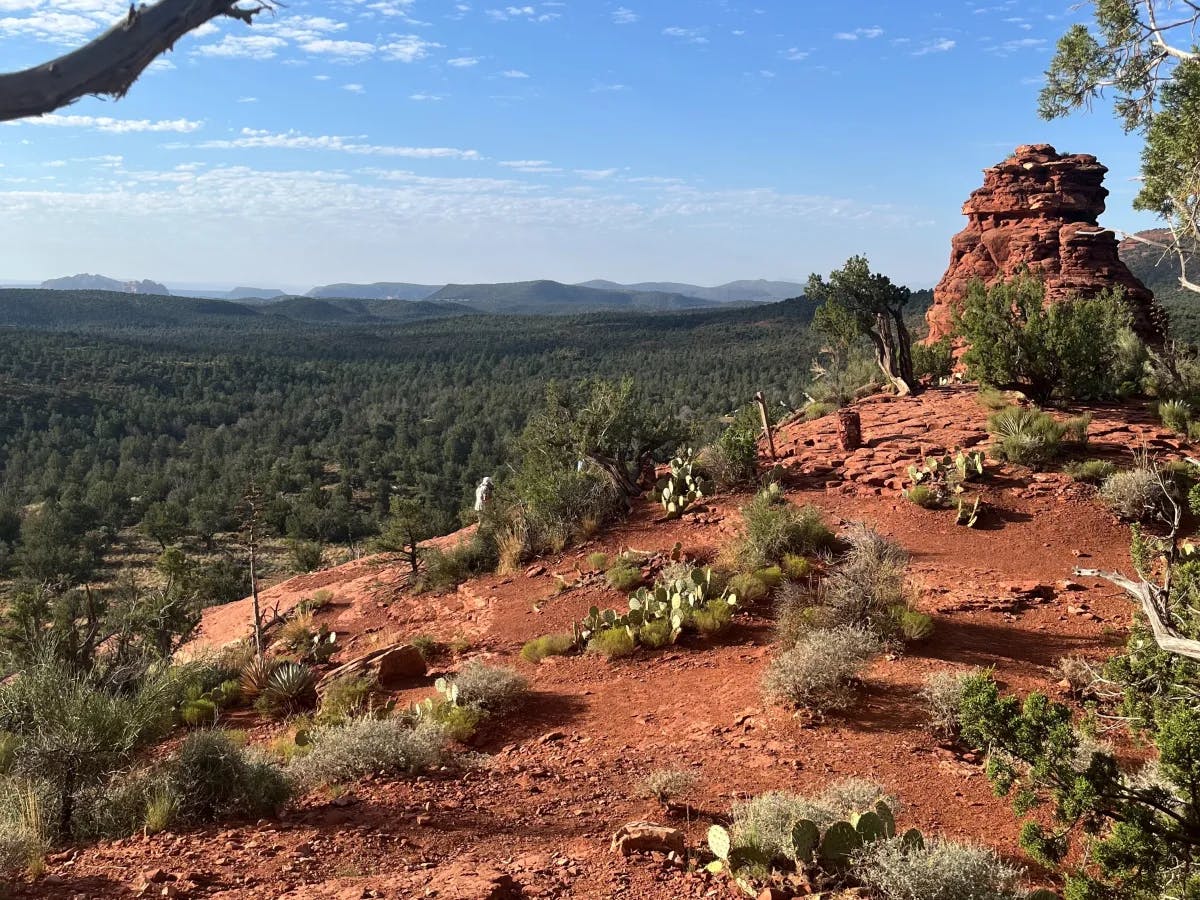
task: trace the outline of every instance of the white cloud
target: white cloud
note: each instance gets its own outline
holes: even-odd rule
[[[309,53],[326,56],[339,61],[359,61],[367,58],[375,53],[376,48],[373,44],[359,41],[339,40],[321,38],[303,42],[299,48]]]
[[[839,32],[834,35],[834,39],[845,41],[857,41],[859,38],[870,39],[878,38],[884,34],[884,29],[878,26],[858,28],[848,32]]]
[[[619,25],[632,24],[637,22],[640,18],[639,14],[629,9],[622,6],[617,8],[612,15],[613,22]]]
[[[482,158],[478,151],[439,147],[412,147],[368,144],[361,142],[361,138],[331,135],[308,135],[292,130],[285,132],[272,132],[265,130],[243,128],[239,138],[205,141],[193,146],[203,149],[282,149],[336,152],[360,155],[422,159],[446,159],[477,160]]]
[[[703,36],[700,29],[674,26],[663,29],[662,34],[666,36],[679,39],[685,42],[700,45],[708,43],[708,39]]]
[[[597,83],[592,86],[589,92],[596,93],[614,93],[623,92],[630,89],[627,85],[620,83]]]
[[[342,89],[350,93],[361,94],[365,93],[365,87],[359,83],[349,83],[342,85]]]
[[[409,95],[409,99],[418,102],[435,102],[440,101],[444,98],[440,95],[437,95],[417,92]]]
[[[954,49],[957,45],[956,41],[949,39],[939,39],[927,43],[912,52],[912,56],[922,56],[936,53],[947,52]]]
[[[792,47],[783,52],[783,56],[786,60],[793,61],[801,61],[807,58],[811,54],[807,51],[803,51],[796,47]]]
[[[10,124],[20,124],[50,127],[80,128],[115,134],[132,133],[189,133],[197,131],[203,126],[203,122],[181,118],[173,120],[122,119],[81,115],[69,115],[49,114],[39,117],[24,119]]]
[[[508,70],[501,73],[503,77],[511,79],[526,79],[530,78],[529,74],[523,71],[514,69],[512,70]]]
[[[200,45],[192,50],[193,55],[220,58],[244,58],[262,60],[274,59],[278,52],[287,46],[287,42],[282,38],[266,35],[250,35],[240,36],[226,35],[217,43]]]
[[[481,61],[476,57],[458,57],[447,60],[447,65],[458,68],[466,68],[475,66]]]
[[[432,50],[442,48],[441,44],[426,40],[416,35],[410,34],[396,37],[383,45],[379,48],[385,59],[411,63],[418,61],[427,57]]]
[[[486,15],[494,21],[522,20],[540,22],[548,22],[560,17],[560,13],[540,12],[537,7],[530,5],[523,6],[508,6],[503,8],[491,9],[486,10]],[[546,3],[542,6],[555,6],[559,4]]]
[[[578,169],[574,170],[575,174],[586,180],[595,181],[607,180],[617,174],[619,170],[614,168],[600,170],[594,169]]]

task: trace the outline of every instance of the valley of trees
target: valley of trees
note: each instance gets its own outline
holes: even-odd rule
[[[253,483],[265,497],[262,522],[268,537],[357,547],[376,533],[394,495],[419,502],[436,532],[456,528],[481,476],[504,480],[513,443],[551,383],[634,376],[645,402],[705,438],[716,432],[719,418],[746,404],[759,389],[775,404],[801,405],[818,339],[808,332],[812,305],[800,300],[744,309],[663,314],[611,313],[572,318],[450,317],[369,327],[313,325],[258,315],[212,317],[202,301],[164,300],[139,328],[124,299],[27,292],[37,303],[7,298],[10,317],[31,327],[0,329],[0,577],[65,587],[103,577],[101,565],[119,535],[134,529],[161,551],[177,545],[186,553],[227,562],[208,573],[209,603],[245,595],[238,537],[240,500]]]

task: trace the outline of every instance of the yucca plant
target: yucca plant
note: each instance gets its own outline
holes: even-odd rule
[[[241,696],[245,701],[253,702],[262,694],[270,677],[278,665],[276,661],[257,655],[244,665],[240,673],[240,682]]]
[[[267,708],[274,711],[287,714],[314,707],[317,701],[317,683],[315,675],[308,667],[296,662],[284,662],[277,665],[268,677],[259,697],[259,702]]]

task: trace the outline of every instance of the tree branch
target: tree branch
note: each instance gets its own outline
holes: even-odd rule
[[[171,49],[179,38],[215,18],[230,17],[250,24],[257,13],[274,8],[268,0],[249,7],[238,6],[239,0],[162,0],[151,7],[131,7],[126,18],[86,45],[49,62],[30,69],[0,75],[0,121],[43,115],[70,104],[86,95],[122,98],[141,74],[157,57]]]
[[[1156,587],[1144,581],[1137,583],[1119,573],[1090,569],[1075,568],[1074,573],[1077,577],[1093,577],[1108,581],[1124,590],[1138,600],[1150,624],[1155,641],[1160,648],[1169,653],[1200,661],[1200,641],[1185,639],[1165,622],[1160,611]]]

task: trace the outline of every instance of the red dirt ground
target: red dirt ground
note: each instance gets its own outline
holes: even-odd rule
[[[291,580],[264,593],[265,606],[287,609],[320,587],[335,599],[318,616],[340,635],[342,660],[379,644],[420,634],[469,641],[469,649],[443,669],[477,656],[516,667],[533,682],[533,700],[504,720],[489,722],[473,748],[480,756],[467,773],[447,772],[406,781],[369,780],[338,797],[315,795],[293,804],[279,819],[81,847],[51,856],[48,874],[17,896],[41,897],[350,898],[617,897],[633,900],[728,896],[727,883],[672,867],[658,857],[622,858],[609,851],[609,838],[625,822],[642,819],[675,824],[698,847],[709,825],[727,814],[734,800],[775,788],[815,793],[831,780],[852,776],[876,778],[902,801],[901,826],[984,843],[1027,865],[1016,846],[1018,823],[1005,800],[994,798],[978,761],[943,748],[931,737],[918,691],[929,672],[990,665],[1008,689],[1060,692],[1052,666],[1065,654],[1104,658],[1123,642],[1132,607],[1115,588],[1093,581],[1071,582],[1073,565],[1115,569],[1128,565],[1128,532],[1094,498],[1094,491],[1063,476],[1001,466],[984,491],[991,513],[980,529],[956,527],[953,511],[926,511],[903,499],[893,478],[921,454],[984,443],[986,412],[967,389],[941,389],[914,399],[870,398],[859,405],[867,447],[849,456],[835,451],[833,418],[783,427],[777,438],[791,501],[817,504],[835,526],[862,520],[908,547],[919,606],[936,618],[934,637],[870,668],[856,706],[816,724],[764,705],[759,684],[773,648],[769,607],[752,610],[718,643],[689,637],[671,649],[611,663],[592,656],[547,659],[538,667],[519,660],[519,649],[531,637],[567,629],[593,605],[620,605],[625,597],[597,582],[556,594],[555,572],[574,580],[592,551],[669,550],[677,540],[689,556],[709,559],[736,533],[743,496],[717,496],[705,513],[667,524],[648,503],[603,536],[518,576],[480,578],[445,596],[411,596],[403,590],[404,567],[378,556]],[[1166,459],[1188,448],[1137,410],[1095,409],[1088,455],[1120,459],[1142,445]],[[636,794],[641,776],[661,767],[689,769],[700,778],[690,813],[670,816]],[[199,642],[212,647],[245,635],[249,619],[246,600],[207,612]],[[433,670],[423,687],[402,694],[403,701],[431,694]],[[251,738],[265,740],[278,726],[256,725]],[[495,888],[507,875],[522,893]]]

